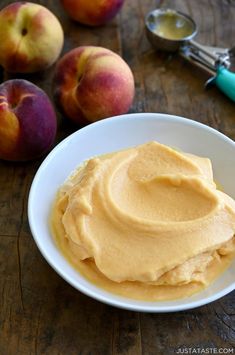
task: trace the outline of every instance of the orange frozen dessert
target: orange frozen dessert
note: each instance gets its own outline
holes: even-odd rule
[[[109,291],[130,298],[146,300],[166,300],[187,297],[207,286],[228,266],[235,254],[235,201],[217,188],[213,180],[212,166],[209,159],[180,152],[156,142],[151,142],[136,147],[88,160],[71,175],[60,189],[53,207],[52,220],[53,233],[60,249],[69,260],[88,280]]]

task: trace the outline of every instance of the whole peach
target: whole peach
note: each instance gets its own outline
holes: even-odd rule
[[[107,49],[101,47],[83,46],[74,49],[64,55],[57,64],[55,75],[55,97],[66,115],[76,123],[83,123],[92,122],[115,115],[126,113],[129,109],[132,103],[134,95],[134,81],[132,72],[126,62],[117,54]]]
[[[62,28],[58,20],[53,13],[46,8],[40,5],[34,3],[22,1],[13,3],[7,6],[0,11],[0,65],[10,72],[27,73],[39,71],[45,69],[54,63],[60,55],[63,45],[64,37]]]
[[[91,0],[93,1],[85,0],[61,0],[62,3],[65,9],[71,18],[84,24],[94,26],[103,24],[112,19],[117,13],[120,9],[124,2],[124,0]]]
[[[30,160],[40,156],[48,151],[55,139],[57,123],[56,115],[53,107],[48,97],[45,92],[35,85],[28,81],[19,79],[15,79],[4,82],[0,86],[0,159],[18,161]]]

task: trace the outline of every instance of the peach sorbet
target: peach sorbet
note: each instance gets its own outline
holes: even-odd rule
[[[66,257],[84,276],[97,285],[109,291],[129,298],[156,301],[183,298],[201,290],[207,286],[229,265],[235,254],[235,201],[217,188],[213,180],[212,166],[209,159],[176,151],[157,142],[150,142],[139,146],[103,156],[93,158],[84,163],[64,184],[59,191],[53,208],[52,221],[53,232],[57,242]]]

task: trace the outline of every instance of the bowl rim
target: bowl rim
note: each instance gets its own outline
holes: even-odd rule
[[[158,301],[154,302],[134,300],[120,296],[104,290],[98,286],[94,285],[76,270],[80,276],[86,280],[87,283],[101,290],[103,294],[97,293],[83,285],[78,285],[78,282],[68,275],[59,267],[58,263],[49,256],[47,249],[40,243],[40,239],[33,223],[33,202],[35,190],[40,179],[40,175],[43,170],[48,164],[60,151],[66,144],[81,132],[92,130],[98,126],[103,125],[122,120],[131,120],[135,121],[137,119],[144,120],[151,115],[151,119],[161,120],[163,119],[169,122],[175,122],[197,127],[215,135],[231,145],[232,145],[235,150],[235,142],[224,134],[211,127],[197,121],[184,117],[170,114],[146,112],[148,113],[132,113],[110,117],[90,124],[72,133],[55,146],[42,162],[38,168],[30,188],[28,200],[28,220],[32,236],[41,254],[52,268],[67,282],[77,290],[94,299],[104,303],[115,307],[132,311],[151,313],[165,313],[182,311],[196,308],[212,302],[222,297],[235,290],[235,281],[220,291],[213,294],[208,297],[187,303],[187,298],[185,298],[185,304],[160,306]],[[67,263],[75,270],[69,262]],[[137,303],[141,301],[141,305]],[[67,261],[64,255],[63,258]],[[50,233],[48,225],[48,232]],[[134,302],[131,304],[127,302]]]

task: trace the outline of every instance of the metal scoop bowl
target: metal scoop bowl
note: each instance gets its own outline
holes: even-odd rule
[[[197,33],[197,27],[195,22],[188,16],[178,11],[170,9],[157,9],[152,11],[147,15],[145,20],[147,36],[150,42],[155,48],[160,49],[164,51],[172,52],[176,51],[187,41],[191,40]]]

